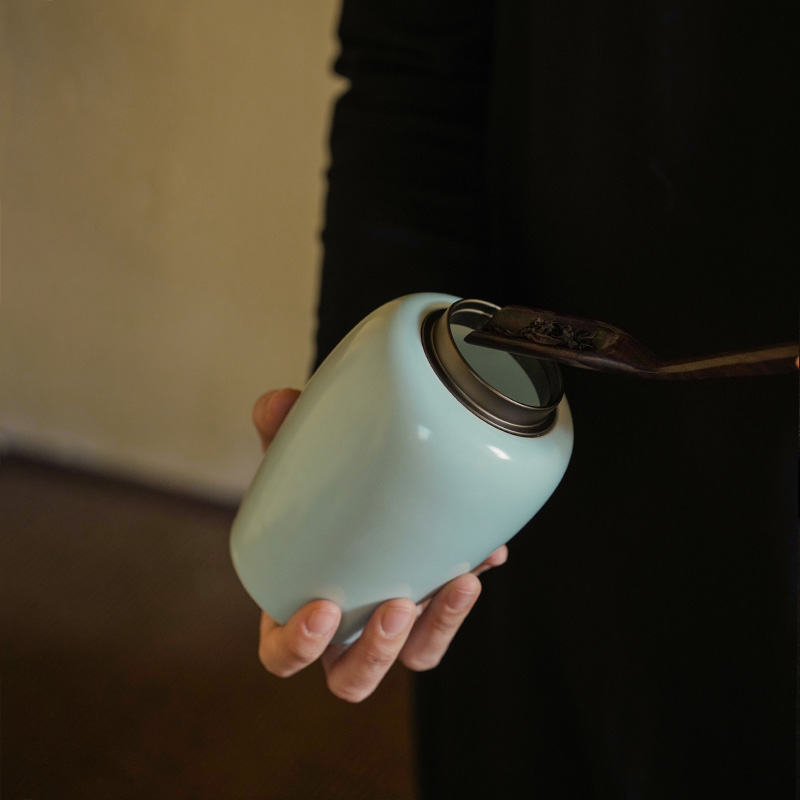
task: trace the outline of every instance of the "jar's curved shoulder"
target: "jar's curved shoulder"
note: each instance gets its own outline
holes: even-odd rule
[[[390,387],[384,412],[392,422],[391,429],[403,440],[397,444],[397,452],[413,451],[414,464],[445,470],[465,486],[474,482],[495,484],[504,489],[517,489],[521,492],[541,482],[541,492],[551,492],[565,471],[571,455],[573,439],[572,419],[567,398],[562,398],[553,427],[544,435],[534,438],[518,436],[489,425],[461,403],[443,383],[431,367],[421,341],[422,323],[430,313],[445,309],[459,298],[448,295],[428,294],[407,297],[396,307],[388,335],[388,371],[385,378]]]

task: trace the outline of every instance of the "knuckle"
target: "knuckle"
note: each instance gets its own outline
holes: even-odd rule
[[[392,665],[396,657],[396,653],[377,648],[372,648],[364,654],[364,663],[368,670],[382,670],[387,668]]]
[[[289,677],[292,673],[290,666],[285,663],[277,662],[271,652],[267,652],[263,647],[259,651],[259,659],[266,671],[275,676],[280,678]]]
[[[271,668],[267,666],[267,671],[276,677],[281,678],[289,678],[297,672],[299,668],[298,666],[292,666],[285,664],[277,665]]]
[[[434,634],[449,636],[453,634],[460,624],[464,615],[458,612],[454,612],[446,610],[442,610],[437,613],[432,615],[429,621],[429,626]]]
[[[258,656],[260,661],[262,665],[267,671],[272,672],[272,662],[271,655],[267,651],[263,644],[259,647]]]
[[[304,666],[317,658],[318,654],[318,645],[306,639],[298,639],[287,642],[282,659],[288,663],[300,666]]]
[[[293,675],[313,661],[318,655],[307,642],[289,642],[279,654],[264,647],[259,648],[259,659],[266,670],[271,674],[280,678],[286,678]]]
[[[371,695],[379,684],[382,678],[397,658],[397,654],[393,648],[382,647],[373,645],[359,654],[357,663],[351,663],[346,666],[339,665],[328,672],[327,677],[328,689],[338,698],[351,703],[359,703]]]
[[[339,681],[328,679],[328,687],[332,694],[338,698],[347,702],[356,704],[361,702],[371,694],[371,690],[359,685],[348,682],[344,683]]]
[[[403,658],[403,664],[409,669],[416,672],[421,672],[433,669],[439,665],[442,658],[442,654],[436,653],[417,653]]]

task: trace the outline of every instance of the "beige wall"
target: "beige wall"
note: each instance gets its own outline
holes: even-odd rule
[[[2,227],[0,233],[0,433],[3,447],[36,451],[67,461],[85,462],[166,485],[233,497],[246,486],[259,458],[249,413],[254,398],[267,388],[302,384],[311,355],[330,99],[342,86],[330,74],[338,3],[327,0],[0,0]]]

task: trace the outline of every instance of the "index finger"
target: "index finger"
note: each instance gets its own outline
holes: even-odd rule
[[[399,654],[416,619],[416,607],[411,600],[400,598],[384,603],[375,611],[358,639],[347,648],[332,648],[322,660],[327,676],[328,687],[334,695],[349,702],[361,702],[374,691]]]
[[[265,613],[262,613],[259,648],[259,657],[266,670],[279,677],[289,677],[319,658],[327,647],[341,620],[341,612],[334,603],[324,600],[319,600],[308,604],[293,615],[285,625],[281,625]]]

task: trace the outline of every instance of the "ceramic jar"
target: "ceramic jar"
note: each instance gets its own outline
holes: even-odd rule
[[[409,597],[418,603],[449,580],[472,569],[521,529],[553,493],[568,466],[573,440],[571,416],[556,364],[464,343],[463,337],[495,313],[495,305],[429,292],[400,298],[379,308],[357,325],[315,372],[272,443],[240,507],[232,528],[231,553],[240,580],[258,605],[282,624],[305,603],[322,597],[339,604],[344,614],[334,642],[355,639],[378,604],[393,597]]]

